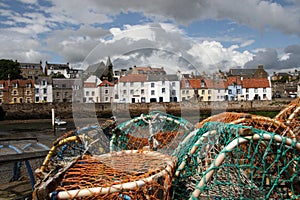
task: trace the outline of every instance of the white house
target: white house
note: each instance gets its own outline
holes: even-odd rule
[[[97,86],[101,83],[101,81],[97,76],[93,75],[90,75],[83,83],[83,102],[88,103],[90,103],[99,102],[100,98],[100,92]]]
[[[176,102],[180,100],[180,83],[177,75],[163,75],[141,74],[129,74],[120,77],[118,84],[115,85],[115,93],[114,102],[121,103],[137,103],[142,102],[140,103],[161,102]]]
[[[268,78],[244,78],[242,81],[242,94],[244,95],[244,99],[242,100],[271,100],[272,98],[272,93],[271,84]]]
[[[99,95],[99,102],[103,103],[112,102],[114,95],[114,83],[112,83],[107,80],[103,80],[101,84],[98,85]],[[98,100],[97,101],[98,103]]]
[[[41,77],[37,77],[39,78],[35,80],[35,86],[34,84],[35,90],[35,101],[36,103],[47,102],[53,102],[53,92],[52,79],[49,77],[44,76],[40,76]]]
[[[208,88],[211,92],[211,99],[210,97],[209,101],[223,101],[227,98],[228,92],[228,82],[226,80],[222,79],[205,79],[205,82]]]

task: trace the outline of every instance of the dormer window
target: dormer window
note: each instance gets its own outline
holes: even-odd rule
[[[17,83],[13,83],[13,88],[18,88],[18,84]]]

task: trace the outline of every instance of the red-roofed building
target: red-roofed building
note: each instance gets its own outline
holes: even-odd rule
[[[180,101],[180,82],[176,74],[168,75],[169,74],[161,75],[149,73],[145,74],[128,74],[124,76],[121,76],[118,82],[115,86],[114,94],[114,102],[119,103],[137,103],[142,102],[140,103],[159,102],[176,102]]]
[[[198,101],[199,95],[199,93],[198,92],[201,87],[200,86],[200,79],[182,79],[181,82],[181,101],[186,101],[184,100],[193,101]]]
[[[34,81],[32,80],[21,80],[17,79],[19,80],[0,80],[0,104],[3,103],[33,103],[34,101]]]
[[[242,90],[243,98],[240,99],[244,100],[271,100],[272,98],[272,91],[271,84],[268,78],[245,78],[243,79],[242,80]]]
[[[98,85],[99,91],[99,98],[100,96],[99,102],[112,102],[114,95],[114,83],[112,83],[107,80],[103,80],[101,84]]]
[[[145,74],[162,75],[166,75],[166,72],[163,67],[158,68],[150,67],[152,66],[143,67],[133,66],[135,67],[129,69],[128,74]]]

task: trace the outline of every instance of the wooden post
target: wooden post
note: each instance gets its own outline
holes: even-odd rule
[[[54,108],[50,109],[52,110],[52,129],[55,130],[55,112]]]

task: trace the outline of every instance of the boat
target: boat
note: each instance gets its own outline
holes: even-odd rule
[[[55,125],[59,126],[64,125],[68,122],[62,120],[61,118],[57,117],[55,119]]]

